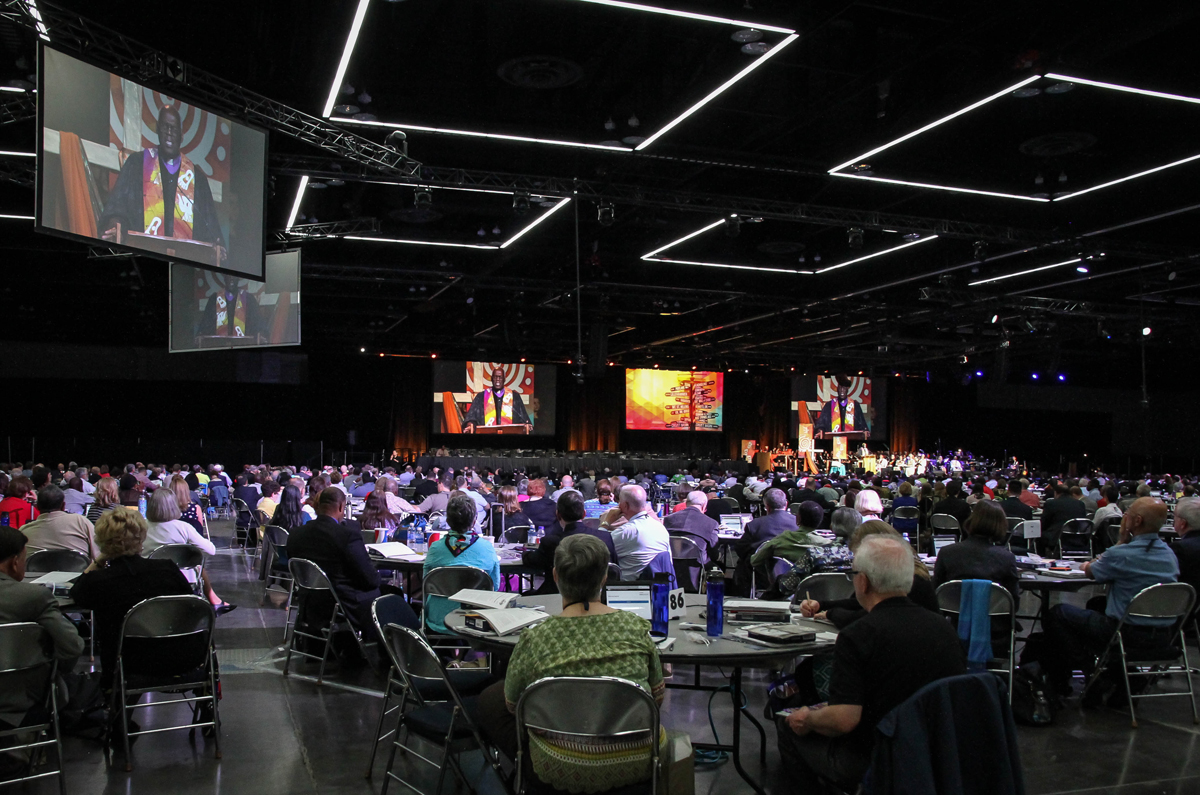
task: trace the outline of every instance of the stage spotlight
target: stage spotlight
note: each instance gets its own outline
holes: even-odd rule
[[[414,193],[414,208],[420,210],[428,210],[432,208],[433,202],[433,198],[432,191],[427,188],[417,188]]]
[[[859,227],[852,227],[847,230],[849,248],[854,249],[859,249],[862,247],[864,234],[863,229]]]
[[[408,155],[407,135],[401,130],[393,130],[384,138],[384,145],[392,149],[406,158]]]
[[[998,314],[993,314],[991,318],[991,323],[994,324],[998,322],[999,318]]]
[[[1034,380],[1039,380],[1039,374],[1035,372],[1031,374],[1031,378]]]
[[[515,193],[513,200],[513,209],[515,214],[519,216],[525,215],[529,212],[530,206],[529,196],[525,193]]]
[[[360,352],[366,353],[365,352],[365,347],[361,347],[363,348],[360,348]]]
[[[611,203],[606,202],[599,204],[597,219],[601,226],[608,227],[612,226],[615,220],[615,208]]]
[[[983,375],[983,371],[976,371],[975,374],[978,377],[982,377]]]
[[[1085,274],[1089,273],[1090,269],[1085,265],[1079,265],[1076,269],[1078,273]]]
[[[1067,377],[1063,374],[1058,374],[1057,379],[1061,382],[1065,382],[1066,378]]]
[[[1142,329],[1142,335],[1145,336],[1149,336],[1152,332],[1152,331],[1151,327],[1147,326]]]
[[[724,232],[727,237],[737,237],[740,233],[741,219],[736,213],[726,218],[724,222]]]

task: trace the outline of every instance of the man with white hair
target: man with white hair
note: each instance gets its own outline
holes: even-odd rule
[[[565,493],[572,492],[582,495],[574,486],[574,480],[572,475],[562,475],[560,488],[555,491],[551,496],[551,501],[557,504],[558,499]]]
[[[720,524],[705,513],[708,501],[707,495],[700,491],[692,491],[686,495],[684,508],[666,517],[663,523],[670,535],[684,537],[694,542],[701,548],[701,564],[707,564],[719,540],[717,530]]]
[[[836,642],[828,705],[800,708],[777,720],[778,742],[787,781],[794,792],[811,792],[820,788],[818,777],[832,781],[845,789],[854,790],[869,766],[876,725],[886,714],[931,681],[966,673],[965,657],[956,633],[942,617],[917,605],[907,597],[914,574],[911,546],[898,539],[880,535],[865,536],[855,556],[853,575],[856,598],[868,614],[840,631]]]
[[[621,488],[618,515],[602,526],[610,530],[618,557],[621,571],[621,580],[635,580],[658,554],[670,551],[669,537],[667,531],[648,507],[646,493],[643,487],[630,483]]]
[[[1179,500],[1174,510],[1174,529],[1179,537],[1170,547],[1177,557],[1180,571],[1179,581],[1188,583],[1200,592],[1200,498],[1193,497]]]

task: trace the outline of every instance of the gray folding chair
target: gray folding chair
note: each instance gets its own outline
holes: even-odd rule
[[[1002,672],[1007,678],[1009,704],[1011,705],[1015,657],[1015,637],[1017,604],[1011,593],[999,584],[992,582],[989,593],[990,597],[988,614],[994,622],[997,616],[1007,616],[1009,624],[1007,654],[1002,656],[996,653],[993,647],[993,659],[988,662],[988,670]],[[939,586],[936,593],[940,610],[946,615],[956,617],[960,614],[962,580],[951,580]],[[998,663],[1001,667],[995,667]]]
[[[941,537],[952,536],[957,541],[961,539],[961,527],[959,522],[955,517],[948,514],[940,513],[934,513],[930,518],[930,526],[934,537]]]
[[[1085,695],[1103,673],[1110,658],[1116,654],[1125,682],[1125,687],[1131,713],[1131,726],[1138,728],[1134,699],[1189,696],[1194,724],[1199,723],[1187,647],[1183,633],[1183,624],[1191,618],[1196,600],[1196,592],[1189,583],[1165,583],[1151,586],[1140,591],[1131,601],[1084,689]],[[1128,620],[1132,618],[1171,619],[1177,623],[1172,628],[1170,645],[1166,647],[1128,650],[1122,633]],[[1134,695],[1130,686],[1130,677],[1159,677],[1171,673],[1183,673],[1187,686],[1187,693],[1145,693]]]
[[[511,544],[524,544],[528,542],[528,538],[533,529],[531,525],[516,525],[505,528],[502,534],[504,541]]]
[[[921,513],[919,508],[915,506],[901,506],[893,510],[889,518],[889,523],[894,526],[896,519],[917,522],[916,527],[910,530],[900,532],[908,534],[910,542],[915,549],[919,549],[920,543],[919,523],[921,517]]]
[[[367,628],[356,628],[351,622],[341,600],[328,577],[320,567],[311,561],[299,558],[291,558],[288,563],[293,580],[285,625],[285,637],[287,645],[283,675],[288,677],[292,655],[321,661],[316,683],[322,684],[325,668],[331,651],[334,634],[341,628],[351,633],[365,660],[371,661],[366,647],[373,644],[364,640],[363,633]],[[318,634],[300,629],[297,595],[309,599],[322,592],[327,592],[333,601],[333,606],[327,626],[318,628]],[[297,648],[297,636],[323,645],[322,655],[318,655]],[[310,624],[314,621],[313,611],[309,607],[307,619]],[[297,609],[297,617],[293,622],[292,609]]]
[[[288,566],[287,547],[289,536],[288,531],[280,527],[272,525],[268,525],[263,528],[264,542],[264,563],[262,568],[263,574],[267,584],[264,591],[264,601],[267,591],[288,592],[287,606],[290,607],[291,599],[291,584],[293,580]],[[281,588],[284,581],[289,585],[286,589]],[[272,585],[273,579],[277,585]]]
[[[700,592],[700,585],[703,578],[704,566],[702,562],[704,555],[698,544],[690,538],[685,536],[671,535],[669,539],[672,561],[677,582],[688,593],[696,594]]]
[[[446,770],[450,768],[472,794],[474,789],[463,774],[457,757],[464,751],[480,749],[497,774],[500,770],[497,755],[484,740],[474,719],[477,698],[461,696],[437,653],[420,634],[406,627],[390,624],[383,628],[385,648],[395,671],[408,686],[407,695],[416,705],[414,709],[400,712],[385,773],[381,795],[386,795],[389,785],[393,780],[418,793],[419,789],[393,770],[398,748],[406,756],[410,755],[436,768],[439,772],[435,795],[441,792]],[[407,744],[410,735],[414,735],[428,743],[440,747],[441,755],[437,762]],[[421,696],[422,686],[439,685],[444,691],[447,700],[433,703]]]
[[[643,739],[647,742],[649,762],[647,770],[651,795],[657,793],[659,774],[660,715],[658,707],[651,695],[635,682],[616,677],[546,677],[533,682],[524,690],[517,704],[516,715],[518,748],[516,793],[523,793],[524,758],[528,748],[527,731],[548,732],[585,741],[604,738],[610,741],[636,742]],[[604,709],[580,709],[579,704],[603,704]]]
[[[235,522],[234,532],[230,541],[231,549],[236,542],[240,541],[243,552],[248,552],[248,545],[250,529],[255,519],[254,512],[243,499],[231,496],[231,504],[234,512]]]
[[[461,590],[468,589],[494,591],[494,585],[489,574],[481,569],[467,566],[447,566],[433,569],[422,580],[422,592],[424,603],[421,613],[422,631],[427,638],[442,639],[449,641],[435,644],[440,647],[449,647],[458,648],[467,644],[461,640],[450,641],[451,637],[429,626],[427,619],[429,614],[430,597],[449,597]]]
[[[1063,524],[1059,538],[1059,548],[1060,558],[1066,559],[1089,560],[1094,557],[1094,546],[1093,542],[1094,528],[1092,521],[1086,518],[1076,518],[1068,520]]]
[[[181,571],[190,569],[194,574],[194,580],[192,584],[193,591],[198,594],[202,593],[203,585],[201,577],[205,560],[204,552],[195,546],[184,544],[168,544],[155,548],[146,557],[150,559],[164,559],[171,560]]]
[[[212,637],[216,616],[212,605],[201,596],[154,596],[135,605],[124,618],[117,650],[112,712],[119,714],[126,770],[131,772],[130,737],[167,731],[212,727],[217,759],[221,758],[216,661]],[[185,724],[128,732],[128,716],[133,710],[186,703],[192,710],[192,719]],[[192,690],[201,694],[162,702],[129,703],[130,697],[159,692],[180,695]],[[106,738],[105,757],[109,757],[113,737],[111,731]],[[200,709],[205,706],[211,706],[211,717],[204,716]]]
[[[17,744],[4,746],[5,752],[28,752],[29,759],[19,776],[0,781],[0,787],[54,776],[58,776],[60,795],[67,795],[57,709],[57,660],[48,650],[51,646],[41,626],[31,622],[0,624],[0,691],[11,693],[24,692],[29,694],[34,702],[30,709],[35,717],[29,724],[8,730],[0,730],[0,741],[11,740]],[[55,770],[37,773],[37,760],[42,748],[55,747],[57,764]]]
[[[810,575],[799,583],[793,601],[802,601],[810,598],[823,604],[827,602],[850,598],[855,595],[853,583],[849,576],[840,572],[825,572]]]
[[[57,572],[82,572],[87,569],[91,561],[87,556],[74,550],[58,549],[60,550],[42,550],[29,554],[26,563],[26,574]]]

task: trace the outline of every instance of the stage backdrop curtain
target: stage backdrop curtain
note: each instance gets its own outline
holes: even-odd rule
[[[393,450],[421,452],[427,449],[432,428],[433,400],[432,360],[394,357],[386,360],[392,369],[392,412],[391,421]]]
[[[890,437],[889,446],[892,451],[902,453],[916,450],[920,424],[919,419],[919,399],[917,393],[917,385],[905,379],[892,379],[889,384],[890,395],[889,420]]]
[[[732,459],[740,458],[742,439],[754,439],[758,441],[760,450],[783,444],[789,439],[790,431],[789,417],[791,398],[791,379],[785,376],[750,375],[739,372],[727,372],[725,378],[725,412],[724,425],[727,456]]]
[[[577,383],[570,367],[559,366],[557,375],[558,397],[556,406],[559,440],[565,440],[565,449],[576,451],[615,451],[620,449],[620,441],[625,419],[624,368],[611,367],[607,369],[602,377],[587,377],[582,385]]]

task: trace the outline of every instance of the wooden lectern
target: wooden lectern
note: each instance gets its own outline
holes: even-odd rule
[[[129,246],[149,251],[166,258],[186,260],[191,263],[197,263],[204,267],[217,268],[221,265],[217,248],[214,244],[195,240],[163,237],[136,232],[119,230],[119,241]]]
[[[477,425],[473,431],[477,434],[510,435],[516,434],[525,435],[528,433],[525,425],[511,424],[513,425],[503,425],[489,426]]]

